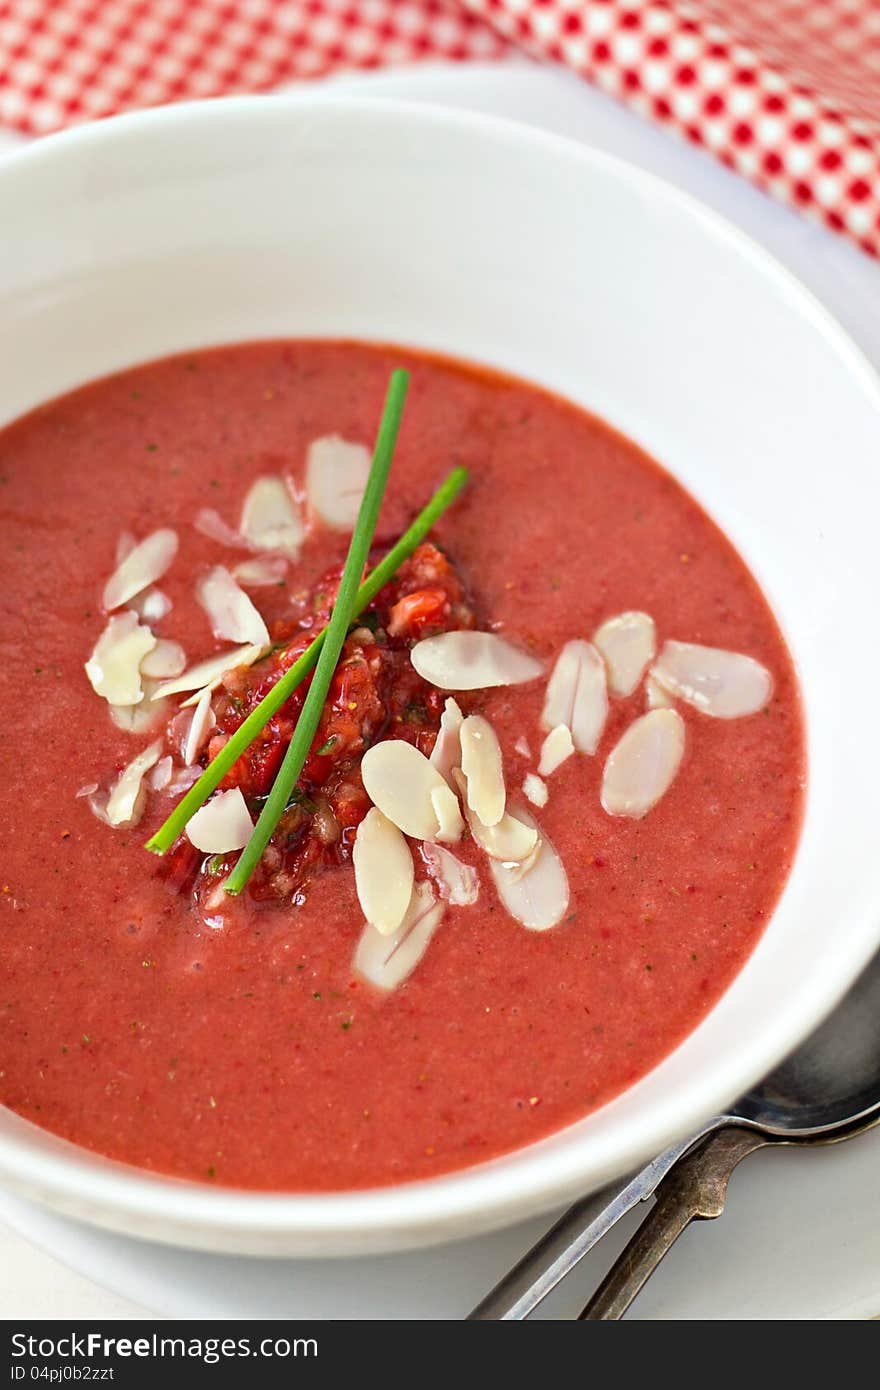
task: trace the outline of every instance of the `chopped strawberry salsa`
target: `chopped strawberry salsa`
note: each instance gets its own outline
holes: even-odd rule
[[[429,756],[436,738],[445,697],[416,673],[408,656],[412,642],[439,632],[474,627],[474,617],[460,577],[449,559],[432,543],[421,544],[352,627],[333,678],[312,748],[291,800],[249,885],[253,899],[301,901],[310,879],[323,870],[350,861],[356,829],[371,807],[358,770],[363,752],[379,739],[402,738]],[[288,668],[297,660],[328,620],[342,572],[338,566],[327,571],[308,594],[296,603],[294,612],[276,623],[271,632],[275,649],[258,664],[228,673],[213,702],[217,727],[201,761],[208,763]],[[306,680],[286,702],[224,777],[222,788],[240,787],[255,816],[269,793],[297,723],[308,688]],[[169,855],[163,871],[178,890],[193,889],[199,899],[232,864],[217,856],[201,870],[201,856],[182,840]]]

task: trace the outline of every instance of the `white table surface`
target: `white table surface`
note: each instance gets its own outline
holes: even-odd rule
[[[540,1231],[541,1222],[442,1250],[346,1266],[223,1260],[161,1249],[87,1230],[0,1193],[0,1316],[7,1318],[118,1318],[272,1316],[459,1317]],[[821,1152],[757,1154],[735,1174],[724,1219],[693,1228],[672,1253],[635,1307],[638,1318],[862,1318],[880,1315],[880,1131],[847,1145]],[[438,65],[337,80],[335,87],[488,111],[578,138],[652,170],[712,206],[774,253],[830,308],[875,364],[880,367],[880,267],[838,236],[773,202],[702,151],[647,123],[563,70],[516,62],[493,67]],[[570,1317],[601,1269],[596,1256],[545,1312]],[[22,145],[21,137],[0,130],[0,158]],[[365,1264],[380,1291],[373,1297],[363,1298]],[[610,1244],[604,1264],[630,1228],[625,1224]]]

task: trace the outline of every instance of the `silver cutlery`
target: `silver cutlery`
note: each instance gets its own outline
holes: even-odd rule
[[[619,1317],[692,1218],[721,1215],[729,1174],[745,1154],[772,1142],[830,1142],[854,1136],[880,1121],[880,958],[878,954],[830,1017],[774,1072],[727,1111],[708,1120],[699,1131],[669,1147],[640,1172],[572,1206],[469,1315],[469,1320],[517,1320],[526,1319],[592,1248],[629,1211],[658,1192],[657,1216],[647,1229],[640,1228],[624,1255],[631,1265],[616,1264],[581,1316],[591,1320]]]

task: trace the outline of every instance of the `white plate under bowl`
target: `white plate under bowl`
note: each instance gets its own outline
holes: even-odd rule
[[[519,372],[601,413],[653,452],[706,504],[751,561],[781,618],[799,665],[807,706],[810,783],[802,845],[786,892],[757,951],[707,1020],[663,1064],[615,1102],[542,1143],[449,1177],[362,1193],[261,1195],[203,1187],[140,1173],[61,1143],[5,1111],[0,1118],[0,1178],[20,1192],[95,1223],[173,1243],[267,1254],[345,1254],[406,1248],[498,1227],[606,1182],[636,1164],[742,1091],[805,1035],[838,999],[880,940],[880,879],[875,868],[873,810],[878,758],[870,739],[866,697],[879,687],[880,652],[872,639],[878,570],[871,498],[880,413],[877,379],[844,334],[798,283],[748,240],[691,200],[633,168],[563,141],[492,120],[425,108],[308,95],[174,107],[104,123],[42,142],[0,166],[0,213],[5,253],[0,269],[0,322],[9,352],[0,381],[0,421],[87,378],[160,354],[213,343],[278,335],[352,336],[424,345]]]

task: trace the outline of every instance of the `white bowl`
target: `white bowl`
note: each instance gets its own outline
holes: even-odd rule
[[[558,139],[488,118],[314,94],[179,106],[105,122],[38,143],[0,165],[0,331],[5,345],[0,380],[0,423],[87,379],[159,355],[204,345],[271,336],[346,336],[427,346],[505,368],[553,388],[605,417],[663,461],[707,506],[748,558],[775,606],[797,660],[806,700],[810,772],[806,820],[796,865],[777,911],[753,956],[707,1019],[666,1061],[613,1103],[543,1142],[453,1175],[381,1190],[312,1196],[248,1194],[155,1177],[65,1144],[6,1111],[0,1112],[0,1181],[66,1213],[130,1233],[218,1250],[291,1255],[334,1255],[406,1248],[496,1227],[597,1187],[636,1165],[747,1088],[803,1037],[835,1003],[880,942],[880,899],[874,814],[879,759],[869,713],[880,684],[875,474],[880,431],[880,391],[871,370],[837,325],[790,276],[750,242],[696,203],[631,167]]]

